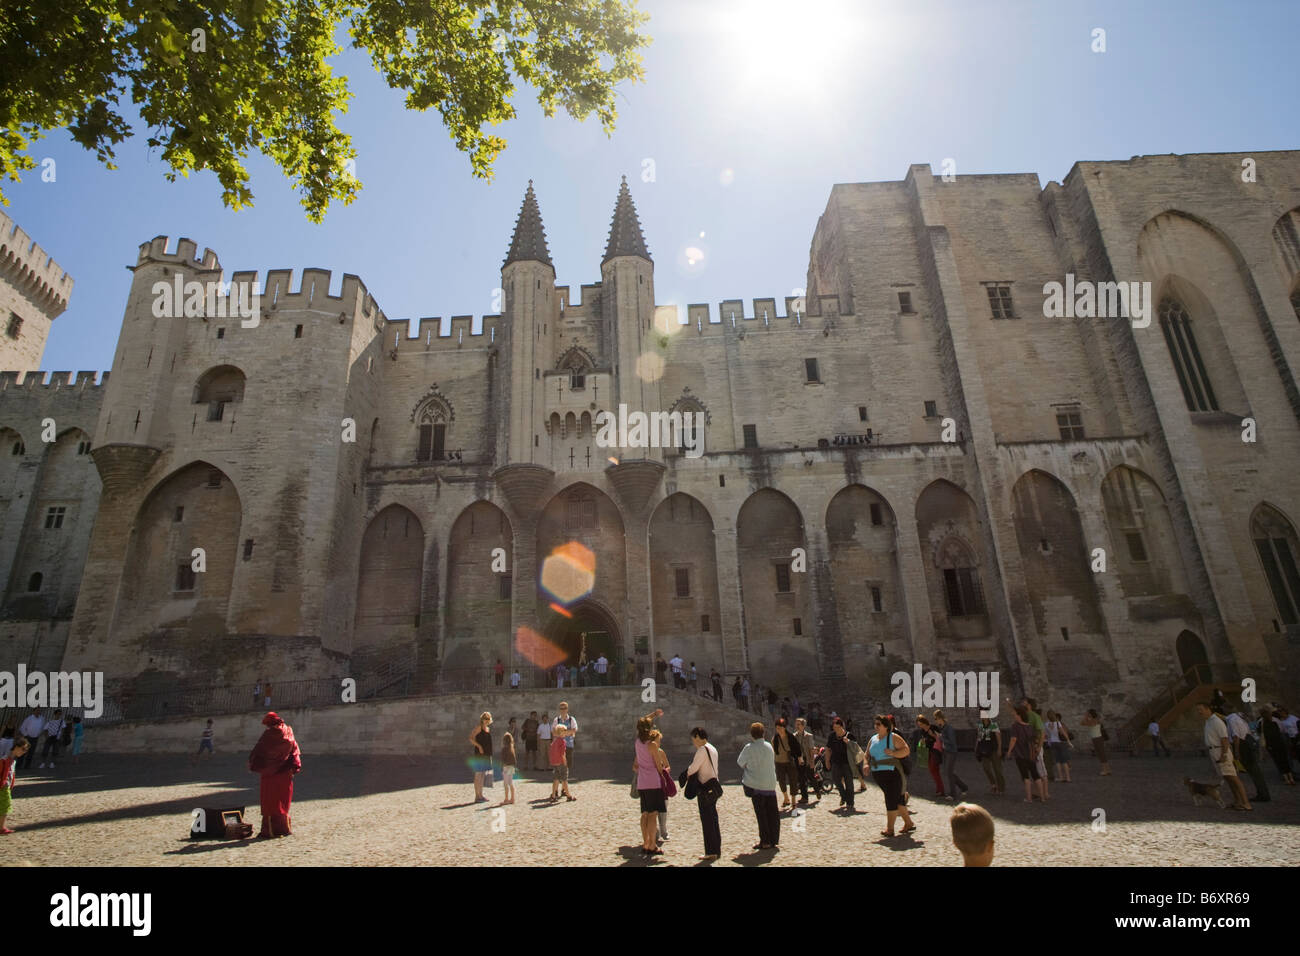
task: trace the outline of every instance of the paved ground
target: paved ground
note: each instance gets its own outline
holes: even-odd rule
[[[579,754],[573,803],[548,804],[549,776],[524,774],[515,806],[476,805],[465,766],[451,759],[304,757],[306,768],[296,781],[293,837],[277,841],[193,842],[186,839],[193,806],[247,805],[249,821],[258,826],[256,779],[244,770],[245,755],[222,755],[195,767],[184,757],[84,756],[80,765],[20,774],[10,823],[18,832],[0,839],[0,857],[6,865],[368,865],[385,864],[493,866],[559,864],[641,866],[637,806],[628,795],[631,757]],[[1201,758],[1116,758],[1113,777],[1100,778],[1090,757],[1076,760],[1074,783],[1053,785],[1049,804],[1025,805],[1019,792],[991,797],[974,757],[964,754],[957,770],[997,820],[997,860],[999,865],[1300,865],[1300,787],[1284,787],[1269,770],[1274,799],[1246,814],[1193,803],[1181,781],[1186,775],[1207,778]],[[947,805],[932,800],[929,777],[912,779],[919,830],[909,839],[882,840],[883,798],[874,785],[857,798],[860,813],[850,817],[829,812],[839,801],[833,795],[796,822],[783,815],[781,853],[750,851],[758,835],[750,803],[725,772],[735,756],[723,754],[726,789],[720,808],[724,855],[716,865],[960,865],[949,838]],[[670,840],[655,865],[695,865],[702,848],[696,807],[679,796],[670,801]],[[1093,829],[1095,807],[1105,811],[1105,833]],[[675,772],[687,753],[671,752]]]

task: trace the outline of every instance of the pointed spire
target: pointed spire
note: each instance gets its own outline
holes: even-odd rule
[[[618,256],[639,256],[651,262],[651,257],[646,247],[640,224],[627,183],[627,177],[623,175],[616,203],[606,250],[603,262]]]
[[[534,260],[553,266],[547,245],[539,208],[531,178],[516,223],[510,248],[503,267],[517,261]]]

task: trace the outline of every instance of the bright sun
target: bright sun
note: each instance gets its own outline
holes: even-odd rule
[[[737,0],[717,9],[723,14],[717,28],[726,38],[727,62],[737,68],[737,77],[747,90],[761,90],[764,94],[808,96],[845,73],[855,37],[865,32],[865,0]]]

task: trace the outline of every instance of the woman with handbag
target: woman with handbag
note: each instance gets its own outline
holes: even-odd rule
[[[800,744],[788,731],[787,722],[785,716],[777,719],[772,745],[774,750],[777,777],[783,800],[779,809],[783,810],[793,806],[793,795],[799,787],[799,760],[801,756]]]
[[[870,739],[867,750],[870,771],[873,778],[884,792],[887,814],[887,828],[881,831],[881,836],[895,837],[895,819],[901,815],[904,824],[902,835],[917,829],[902,798],[903,794],[899,764],[911,751],[903,737],[895,733],[890,719],[884,715],[876,715],[874,721],[875,735]]]
[[[751,741],[742,749],[737,762],[744,771],[742,781],[746,795],[751,797],[759,830],[759,842],[752,848],[758,850],[779,850],[780,819],[776,796],[777,780],[773,747],[764,739],[765,731],[762,722],[755,722],[750,727]]]
[[[923,714],[919,714],[916,719],[919,738],[925,744],[927,751],[927,766],[936,788],[936,797],[943,799],[945,795],[944,785],[941,773],[942,759],[942,742],[938,733],[932,728],[929,720]]]
[[[696,726],[691,732],[691,740],[696,749],[691,765],[686,771],[685,796],[689,799],[695,798],[697,802],[704,843],[704,854],[699,859],[703,861],[712,861],[721,857],[721,837],[716,803],[721,794],[721,786],[717,770],[718,755],[715,747],[709,743],[706,729]]]
[[[1048,742],[1052,749],[1056,773],[1055,780],[1062,782],[1071,782],[1070,771],[1070,749],[1073,747],[1068,729],[1062,720],[1059,712],[1048,711],[1048,720],[1045,726]]]
[[[483,712],[474,731],[468,737],[475,750],[471,760],[471,767],[474,773],[475,803],[486,802],[487,798],[483,794],[485,776],[490,775],[492,767],[492,736],[490,730],[492,719],[490,712]]]
[[[993,794],[1001,794],[1005,792],[1005,780],[1002,764],[1002,735],[997,723],[991,716],[983,715],[976,727],[977,738],[976,757],[981,764]]]
[[[636,775],[636,785],[640,801],[640,822],[642,838],[641,852],[647,857],[659,855],[663,852],[657,845],[658,814],[667,811],[662,774],[667,765],[667,760],[654,737],[654,720],[663,714],[662,708],[637,720],[636,730],[634,771]]]
[[[1089,709],[1086,716],[1080,721],[1083,726],[1088,727],[1094,750],[1101,766],[1100,775],[1111,775],[1111,770],[1107,759],[1106,744],[1108,735],[1105,731],[1098,713],[1095,709]]]

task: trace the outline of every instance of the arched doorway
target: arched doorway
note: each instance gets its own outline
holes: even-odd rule
[[[1184,674],[1195,667],[1200,682],[1209,683],[1212,679],[1206,648],[1202,640],[1196,635],[1190,631],[1184,630],[1178,637],[1176,643],[1176,651],[1178,659],[1180,672]]]
[[[581,667],[582,663],[593,664],[603,654],[609,663],[606,683],[619,683],[623,670],[623,655],[621,635],[613,615],[597,601],[583,600],[560,612],[554,604],[546,613],[543,625],[546,638],[557,650],[565,655],[561,663],[568,667]],[[593,677],[584,683],[597,683]],[[588,675],[594,675],[594,671],[589,669]]]

